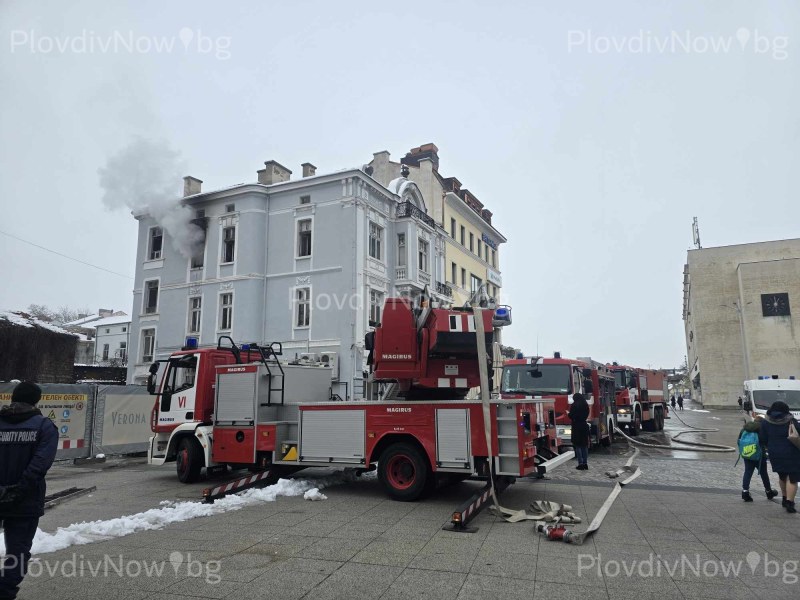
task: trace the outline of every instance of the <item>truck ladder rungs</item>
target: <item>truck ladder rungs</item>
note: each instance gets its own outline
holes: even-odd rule
[[[442,529],[450,531],[473,533],[479,529],[476,527],[466,527],[468,523],[481,512],[481,511],[491,500],[491,482],[487,481],[486,485],[472,496],[452,513],[451,522],[443,526]],[[497,476],[495,479],[495,493],[498,495],[516,480],[514,477],[506,476]]]

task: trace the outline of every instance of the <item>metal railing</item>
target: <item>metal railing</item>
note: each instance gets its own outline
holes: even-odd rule
[[[436,284],[436,292],[449,298],[452,298],[452,289],[448,284],[437,281]]]
[[[408,202],[399,203],[397,207],[397,218],[405,218],[412,217],[423,222],[431,227],[435,228],[435,223],[434,219],[421,210],[412,203],[407,201]]]

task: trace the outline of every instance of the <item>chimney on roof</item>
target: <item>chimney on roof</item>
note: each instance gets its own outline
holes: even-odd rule
[[[402,164],[418,167],[421,159],[428,158],[432,161],[434,169],[438,170],[439,166],[438,147],[432,143],[428,143],[412,149],[401,160]]]
[[[113,315],[113,309],[104,309],[100,308],[99,310],[98,308],[98,314],[101,318],[105,318],[109,317]]]
[[[484,221],[491,225],[491,222],[493,213],[489,210],[484,208],[481,212],[481,215]]]
[[[307,177],[314,176],[316,172],[316,167],[312,164],[308,162],[302,164],[302,176],[303,178]]]
[[[261,170],[257,171],[258,179],[258,183],[265,185],[271,185],[289,180],[292,173],[292,171],[273,160],[264,162],[265,168]]]
[[[184,185],[183,196],[185,197],[201,193],[201,186],[203,182],[197,178],[190,176],[186,176],[182,179],[184,180]]]

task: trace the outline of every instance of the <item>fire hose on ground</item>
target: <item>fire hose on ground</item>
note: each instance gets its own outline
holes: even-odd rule
[[[620,434],[629,442],[634,445],[649,448],[676,450],[689,450],[701,452],[734,452],[738,449],[730,446],[693,441],[691,442],[677,439],[680,436],[689,433],[707,433],[718,432],[720,429],[712,428],[699,428],[688,424],[675,413],[671,414],[680,421],[687,429],[683,429],[670,436],[671,441],[678,444],[682,444],[686,448],[673,446],[672,444],[655,444],[642,442],[631,437],[625,433],[618,427],[614,427],[615,432]]]

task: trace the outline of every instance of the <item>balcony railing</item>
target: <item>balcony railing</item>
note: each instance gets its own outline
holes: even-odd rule
[[[452,298],[452,289],[448,284],[437,281],[436,284],[436,292],[449,298]]]
[[[407,271],[405,266],[401,267],[397,267],[396,269],[395,278],[398,280],[403,280],[407,279]]]
[[[398,204],[397,209],[397,218],[405,218],[412,217],[421,221],[431,227],[435,228],[435,223],[434,219],[421,210],[409,201]]]

